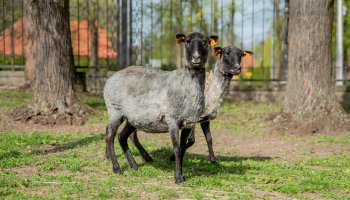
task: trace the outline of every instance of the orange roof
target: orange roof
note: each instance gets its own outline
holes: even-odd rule
[[[241,64],[242,68],[254,67],[258,66],[256,65],[256,61],[250,54],[246,54],[245,58],[244,56],[243,58],[241,62],[242,62]]]
[[[91,37],[88,29],[88,25],[87,20],[81,20],[79,24],[79,34],[80,40],[78,41],[78,21],[73,19],[70,23],[72,42],[73,54],[78,56],[78,42],[80,46],[79,51],[80,56],[84,57],[88,57],[89,43],[87,39]],[[106,38],[107,34],[105,29],[98,27],[98,58],[107,58],[107,54],[109,58],[117,58],[117,53],[112,48],[112,42]],[[14,23],[14,55],[22,55],[22,31],[23,29],[21,19]],[[1,33],[0,40],[0,54],[3,54],[4,52],[3,44],[5,39],[5,55],[12,55],[11,41],[12,27],[10,27],[5,30],[5,37]],[[27,41],[26,40],[25,31],[24,33],[24,52],[25,50]],[[108,51],[106,50],[108,46]]]
[[[83,56],[88,57],[89,53],[91,53],[91,47],[89,50],[89,42],[87,42],[91,37],[90,33],[88,29],[88,24],[87,20],[82,20],[78,23],[78,21],[73,19],[70,23],[72,42],[73,49],[73,53],[74,55],[78,55],[78,42],[80,47],[79,52],[80,56],[85,57]],[[107,58],[107,54],[109,58],[115,58],[117,57],[117,53],[112,49],[112,42],[109,40],[107,40],[107,32],[104,28],[98,27],[98,57],[101,58]],[[79,41],[78,38],[78,31],[79,33]],[[78,30],[78,24],[79,24],[79,31]],[[108,46],[108,50],[107,52],[107,48]]]
[[[18,20],[14,25],[14,54],[17,55],[22,55],[22,29],[23,29],[21,20]],[[2,32],[0,38],[0,54],[3,54],[4,52],[4,39],[5,41],[5,54],[8,55],[12,55],[11,41],[12,27],[8,27],[10,28],[5,29],[5,32]],[[25,49],[26,39],[24,39],[24,45],[23,52],[25,52]]]

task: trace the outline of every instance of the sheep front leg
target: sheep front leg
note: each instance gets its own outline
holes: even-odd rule
[[[202,129],[207,142],[209,153],[209,158],[210,162],[215,163],[217,163],[217,161],[215,157],[212,145],[212,139],[210,129],[210,121],[206,121],[201,123],[201,127]]]
[[[190,135],[186,137],[188,137],[187,142],[185,145],[181,145],[181,152],[184,152],[195,143],[195,127],[194,125],[192,129],[183,129],[182,131],[182,135],[184,132],[188,132],[189,134]],[[170,161],[175,161],[175,156],[173,153],[169,158]],[[182,139],[181,140],[182,142]]]
[[[170,127],[169,125],[169,133],[170,133],[173,146],[173,150],[175,157],[175,166],[176,164],[175,171],[175,183],[178,184],[179,184],[184,181],[184,178],[182,174],[181,157],[181,151],[179,143],[179,130],[178,126],[174,123],[174,125]]]
[[[187,144],[187,142],[189,138],[189,136],[191,133],[193,129],[183,129],[181,133],[180,141],[180,145],[181,159],[180,157],[181,161],[181,166],[183,166],[183,160],[187,147],[188,142]]]

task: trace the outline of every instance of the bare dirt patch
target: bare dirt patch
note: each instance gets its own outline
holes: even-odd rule
[[[18,174],[25,175],[25,176],[37,174],[39,172],[39,168],[35,166],[25,166],[21,167],[18,167],[10,168],[7,170],[14,172]]]
[[[279,199],[288,200],[297,200],[297,198],[293,198],[288,196],[285,194],[279,192],[273,191],[261,190],[255,189],[251,189],[254,194],[255,192],[255,198],[253,199],[264,199],[268,197],[269,198],[279,200]]]
[[[325,134],[336,135],[345,131],[349,131],[350,129],[349,123],[350,117],[345,113],[331,112],[327,113],[323,113],[318,115],[306,116],[301,119],[297,119],[290,114],[282,112],[278,113],[274,113],[270,115],[266,118],[266,123],[270,123],[268,130],[270,132],[282,134],[309,134],[320,133],[320,132]]]
[[[286,161],[299,161],[312,155],[319,156],[327,156],[345,151],[350,151],[350,147],[345,144],[318,143],[310,139],[304,139],[300,137],[291,135],[287,139],[282,136],[284,135],[270,134],[260,134],[252,136],[236,135],[229,130],[221,129],[213,129],[212,132],[214,152],[218,158],[223,157],[245,157],[255,159],[261,158],[262,160],[268,158]],[[208,149],[203,133],[199,132],[196,132],[196,142],[189,150],[189,152],[198,153],[207,156]]]
[[[21,107],[14,109],[11,113],[10,111],[9,116],[15,121],[17,121],[28,124],[39,124],[48,126],[59,125],[83,125],[85,121],[85,117],[90,109],[86,108],[82,106],[73,107],[70,111],[64,112],[58,112],[56,109],[51,111],[45,112],[36,111],[36,110],[29,106],[23,106],[25,107]]]
[[[84,118],[84,123],[82,124],[78,121],[76,121],[80,123],[66,124],[53,124],[51,121],[47,124],[38,123],[34,123],[30,121],[26,122],[22,122],[21,120],[14,120],[10,115],[10,113],[5,113],[7,112],[0,109],[1,114],[0,117],[0,132],[5,131],[11,130],[22,133],[38,132],[42,132],[46,131],[56,133],[95,133],[97,132],[104,133],[105,131],[106,124],[102,123],[86,123],[86,121]],[[46,121],[49,120],[49,117],[44,120]],[[68,117],[72,118],[75,116],[70,116]]]

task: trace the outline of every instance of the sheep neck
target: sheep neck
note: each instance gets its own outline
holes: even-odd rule
[[[185,95],[181,98],[177,99],[181,102],[177,102],[183,106],[177,106],[179,109],[180,118],[183,119],[181,127],[188,127],[190,126],[199,120],[204,111],[205,105],[204,95],[205,81],[205,67],[197,68],[193,68],[186,66],[183,68],[181,68],[177,71],[181,74],[177,80],[181,83],[182,87],[181,91],[178,92],[182,94],[178,94],[177,96]],[[176,90],[179,88],[175,89]]]
[[[209,74],[206,79],[205,98],[205,111],[203,117],[201,117],[202,119],[206,118],[207,119],[212,119],[216,118],[217,113],[218,109],[222,102],[224,97],[226,94],[228,90],[230,82],[231,82],[232,76],[228,76],[223,74],[219,69],[218,65],[218,61],[213,70],[210,71]]]

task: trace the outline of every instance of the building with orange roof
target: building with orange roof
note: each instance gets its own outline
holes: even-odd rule
[[[0,36],[0,54],[12,55],[12,53],[15,55],[22,55],[22,52],[25,52],[27,41],[24,29],[26,28],[22,26],[22,21],[19,20],[13,24],[14,34],[14,47],[12,50],[12,26],[7,28]],[[72,41],[73,53],[76,56],[85,57],[89,57],[90,52],[89,41],[88,39],[91,37],[88,27],[88,20],[81,20],[78,24],[78,20],[72,20],[70,23]],[[98,29],[98,57],[103,59],[104,58],[117,58],[117,53],[112,46],[112,42],[107,37],[107,31],[99,26]],[[22,35],[22,31],[24,31],[23,37]],[[22,46],[22,40],[23,42],[23,49]]]

